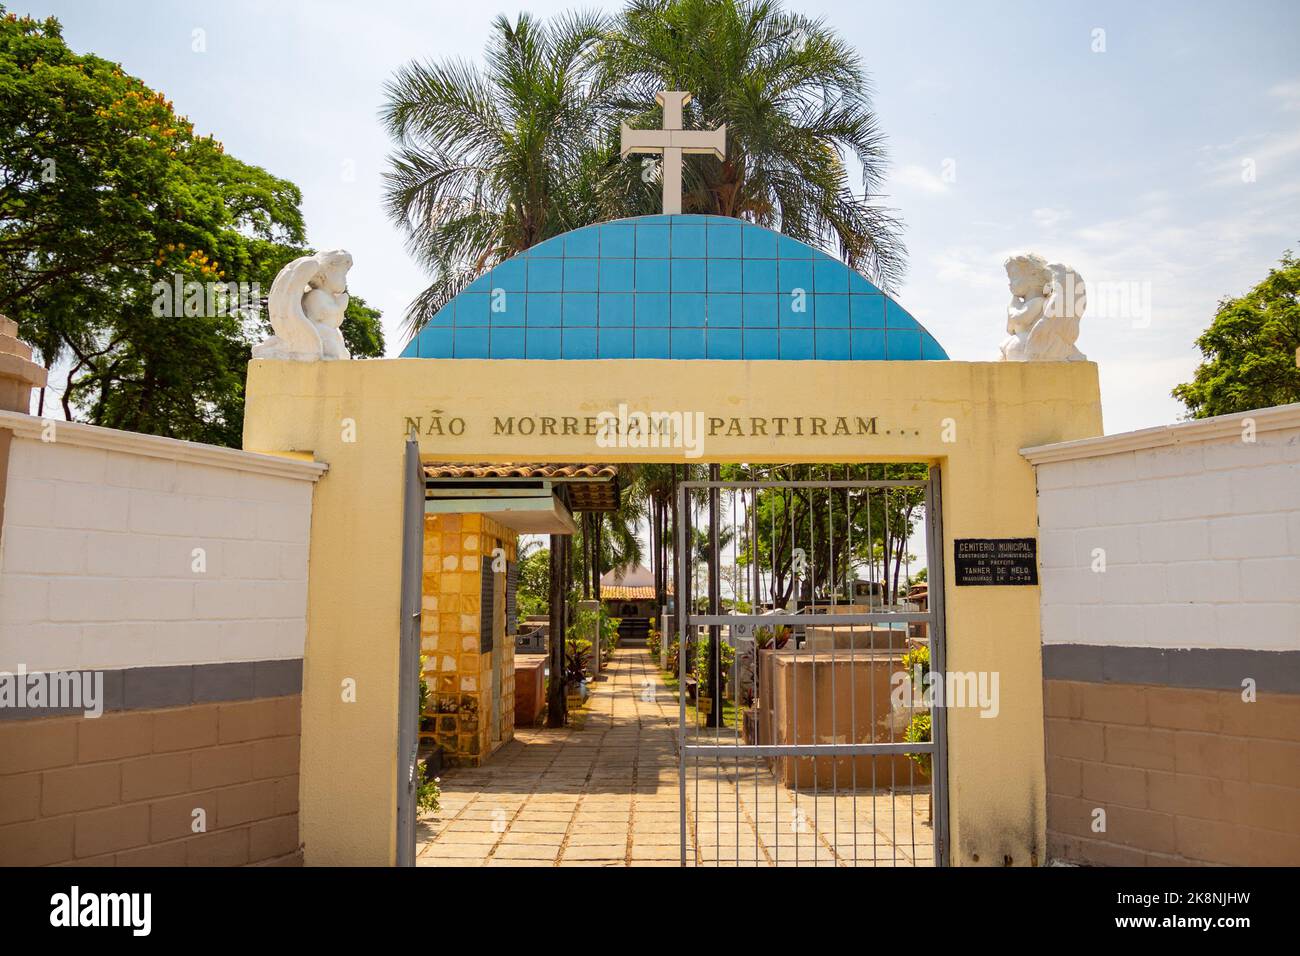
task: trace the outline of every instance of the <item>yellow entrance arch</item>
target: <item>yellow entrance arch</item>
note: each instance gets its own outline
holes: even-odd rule
[[[684,461],[685,448],[602,447],[588,421],[608,412],[682,413],[704,423],[699,462],[933,462],[942,466],[947,610],[947,663],[950,670],[999,672],[1002,707],[994,720],[968,709],[952,711],[948,723],[950,859],[956,865],[1042,862],[1045,854],[1045,788],[1038,587],[954,587],[953,538],[1036,536],[1035,476],[1019,449],[1102,434],[1097,368],[1093,363],[974,363],[950,361],[768,361],[392,359],[309,363],[257,360],[249,366],[244,448],[254,451],[312,457],[330,468],[315,487],[309,565],[309,617],[303,683],[300,831],[308,864],[390,865],[396,860],[396,730],[404,440],[416,428],[422,457],[444,461]],[[343,703],[341,686],[355,680],[355,702]]]

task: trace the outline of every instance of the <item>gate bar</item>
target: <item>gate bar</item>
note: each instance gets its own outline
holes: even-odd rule
[[[400,607],[398,638],[398,676],[396,824],[397,828],[395,858],[397,867],[415,866],[417,840],[416,833],[417,795],[420,659],[424,517],[423,505],[425,484],[418,443],[413,437],[405,442],[404,457]]]
[[[931,621],[931,612],[873,612],[857,614],[790,614],[754,615],[690,614],[687,621],[693,625],[724,626],[751,623],[764,625],[817,626],[835,627],[859,624],[899,622],[904,623],[925,623]]]
[[[676,523],[678,559],[684,565],[679,576],[681,591],[676,597],[678,624],[678,690],[679,710],[678,733],[679,825],[679,865],[685,868],[687,851],[686,770],[686,661],[689,644],[687,636],[688,620],[688,602],[694,598],[691,593],[694,573],[694,566],[687,548],[687,536],[690,520],[688,482],[681,482],[678,487],[679,500],[678,519]]]
[[[685,750],[692,755],[698,757],[750,756],[757,757],[785,757],[789,756],[823,758],[921,753],[933,753],[936,749],[934,742],[895,742],[891,743],[753,745],[701,744],[686,745]]]
[[[930,583],[928,607],[934,618],[929,635],[932,671],[946,676],[946,610],[945,539],[942,520],[942,490],[940,465],[932,464],[929,468],[929,487],[926,494],[927,554],[927,579]],[[932,729],[931,737],[936,749],[931,761],[931,776],[936,866],[946,866],[950,861],[948,787],[947,708],[945,700],[945,706],[931,709]]]
[[[823,480],[794,480],[769,482],[757,481],[721,481],[715,482],[698,480],[682,482],[682,487],[706,489],[717,488],[737,489],[752,488],[762,489],[779,488],[870,488],[892,488],[911,487],[924,488],[929,484],[926,479],[845,480],[825,479]]]

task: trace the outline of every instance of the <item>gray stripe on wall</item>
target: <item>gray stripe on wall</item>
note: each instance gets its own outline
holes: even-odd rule
[[[103,674],[103,712],[111,712],[186,706],[197,704],[249,700],[298,694],[302,688],[302,658],[295,659],[130,668],[98,671],[90,670],[65,672],[71,674]],[[55,716],[81,716],[84,708],[22,707],[0,706],[0,721],[30,719]]]
[[[1241,690],[1243,679],[1252,678],[1259,693],[1300,694],[1300,651],[1268,651],[1248,649],[1176,649],[1068,644],[1043,646],[1043,673],[1045,679],[1106,683],[1124,683],[1220,690]]]

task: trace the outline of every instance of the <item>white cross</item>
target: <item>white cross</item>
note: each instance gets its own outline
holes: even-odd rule
[[[658,130],[632,129],[624,121],[621,125],[621,156],[625,158],[633,153],[663,154],[662,186],[663,194],[663,213],[679,215],[682,211],[682,157],[684,153],[711,154],[720,160],[726,156],[726,124],[715,130],[683,130],[683,107],[691,98],[691,93],[682,91],[662,91],[656,94],[656,101],[663,109],[663,128]]]

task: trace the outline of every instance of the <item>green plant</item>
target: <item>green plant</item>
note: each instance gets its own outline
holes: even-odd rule
[[[917,712],[912,717],[903,735],[903,742],[916,743],[930,742],[931,738],[931,714],[927,712]],[[905,755],[915,763],[923,773],[929,774],[931,766],[931,753],[906,753]]]
[[[596,631],[602,662],[607,661],[611,656],[617,644],[620,619],[610,616],[603,606],[596,609],[578,607],[574,622],[567,629],[567,639],[571,641],[578,639],[585,641],[589,649],[591,644],[590,635]]]
[[[760,626],[755,629],[755,645],[757,649],[765,649],[772,646],[778,649],[784,647],[789,640],[791,629],[787,626]]]
[[[601,648],[603,656],[601,660],[607,660],[611,658],[618,642],[621,619],[610,616],[602,604],[599,611],[599,621]]]
[[[667,672],[673,675],[677,675],[679,668],[679,641],[675,636],[669,643],[666,659],[666,668]]]
[[[565,649],[565,683],[567,689],[576,689],[577,685],[588,677],[588,669],[592,644],[585,638],[571,636],[566,640]]]
[[[427,764],[420,764],[418,770],[421,778],[417,788],[417,807],[419,812],[436,812],[440,807],[440,777],[427,777]]]
[[[647,648],[649,653],[653,659],[658,660],[662,643],[662,637],[658,629],[653,626],[648,631],[647,642]]]
[[[695,647],[692,672],[701,687],[707,686],[710,670],[710,643],[706,640],[700,640]],[[725,684],[730,674],[735,658],[735,648],[725,641],[720,641],[720,683]]]
[[[930,669],[930,649],[928,644],[921,644],[905,652],[901,659],[901,666],[911,680],[917,676],[915,672],[919,666],[920,672],[919,677],[923,682]]]
[[[425,673],[425,663],[428,657],[421,654],[420,661],[419,694],[418,710],[419,720],[419,730],[428,731],[433,729],[435,718],[426,716],[430,708],[430,691]]]

